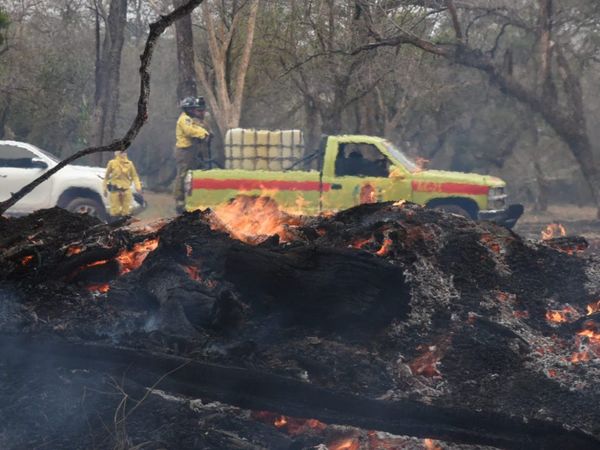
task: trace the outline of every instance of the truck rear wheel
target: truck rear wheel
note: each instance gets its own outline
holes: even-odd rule
[[[65,207],[66,210],[75,213],[83,214],[87,214],[91,216],[99,218],[100,220],[107,221],[107,215],[104,207],[101,203],[94,199],[85,197],[77,197],[70,201]]]

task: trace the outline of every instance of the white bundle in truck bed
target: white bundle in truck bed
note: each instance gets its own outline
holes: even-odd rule
[[[228,130],[225,136],[225,168],[230,169],[259,170],[279,171],[287,169],[303,157],[304,153],[304,141],[302,132],[298,130],[282,130],[274,131],[236,128]]]

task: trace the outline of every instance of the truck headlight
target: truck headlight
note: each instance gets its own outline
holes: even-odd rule
[[[488,196],[488,210],[500,210],[506,208],[506,200],[507,196],[505,192],[505,187],[493,187],[489,189]]]
[[[184,190],[187,196],[191,195],[192,191],[192,172],[188,171],[185,177],[184,182]]]

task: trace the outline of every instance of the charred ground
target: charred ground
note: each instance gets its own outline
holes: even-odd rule
[[[505,448],[598,448],[600,425],[598,374],[600,350],[594,307],[600,294],[600,260],[581,252],[582,242],[529,242],[504,228],[406,204],[364,205],[330,217],[293,219],[280,215],[282,235],[253,237],[253,246],[230,237],[223,222],[212,212],[186,214],[155,229],[136,230],[117,224],[110,226],[54,208],[23,218],[0,221],[0,319],[5,369],[1,385],[3,438],[6,447],[91,448],[143,445],[150,448],[308,448],[337,438],[322,433],[349,433],[339,427],[293,435],[281,433],[271,424],[255,420],[248,411],[264,411],[395,433]],[[179,395],[171,399],[144,390],[158,382],[157,388]],[[399,448],[370,445],[370,434],[355,438],[362,448]],[[196,397],[223,402],[210,407],[186,399]],[[419,442],[406,439],[402,445],[419,447]]]

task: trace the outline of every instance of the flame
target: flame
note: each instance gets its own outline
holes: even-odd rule
[[[326,445],[329,450],[360,450],[360,444],[358,440],[353,438],[347,438],[341,440],[335,441]]]
[[[599,300],[594,303],[589,304],[586,308],[586,315],[590,315],[600,311],[600,300]]]
[[[441,446],[438,445],[436,441],[432,440],[433,439],[425,438],[423,442],[424,448],[427,450],[443,450]]]
[[[122,275],[132,271],[140,267],[149,253],[157,248],[159,243],[159,238],[151,238],[134,245],[132,250],[123,250],[114,258],[119,262],[120,268],[120,274]]]
[[[583,351],[581,352],[576,352],[571,356],[570,361],[571,363],[575,364],[583,362],[586,362],[590,360],[590,357],[588,351]]]
[[[27,265],[33,260],[34,256],[32,255],[27,255],[21,259],[21,265],[25,266]]]
[[[327,425],[315,419],[296,418],[280,415],[266,411],[254,411],[250,414],[252,418],[261,422],[271,424],[290,435],[298,435],[311,430],[320,431],[324,430],[327,426]]]
[[[272,423],[278,428],[280,428],[285,426],[288,422],[285,416],[280,416]]]
[[[102,293],[106,293],[110,290],[110,286],[107,282],[106,284],[95,284],[87,286],[87,290],[91,292]]]
[[[358,239],[354,241],[351,245],[354,248],[360,249],[364,247],[367,244],[371,242],[372,242],[372,238],[367,238],[365,239]]]
[[[195,281],[202,281],[202,277],[200,275],[199,270],[197,267],[193,266],[182,266],[182,267],[189,277],[191,279]]]
[[[577,335],[586,337],[591,341],[596,344],[600,344],[600,333],[590,329],[586,329],[577,333]]]
[[[281,241],[286,242],[292,240],[293,236],[288,227],[302,224],[301,218],[289,214],[279,209],[278,204],[272,199],[268,197],[260,197],[238,196],[230,202],[216,208],[214,212],[217,220],[212,224],[212,228],[227,232],[233,237],[249,244],[258,244],[264,241],[269,236],[278,235]]]
[[[575,320],[579,317],[579,313],[571,306],[567,305],[561,310],[548,310],[546,313],[546,318],[549,322],[558,323],[563,323]]]
[[[376,253],[378,256],[386,256],[389,252],[393,243],[393,241],[389,238],[385,238],[383,243],[381,247]]]
[[[72,256],[80,253],[83,251],[83,247],[79,246],[72,246],[68,248],[66,252],[66,256]]]
[[[566,236],[566,229],[562,224],[558,223],[552,223],[547,225],[545,229],[541,231],[541,236],[542,240],[549,240],[557,237],[561,237]]]
[[[402,207],[408,202],[405,200],[400,200],[396,202],[392,205],[395,207]]]

